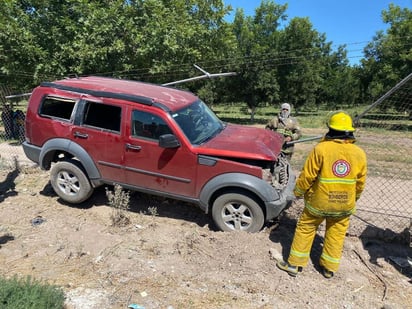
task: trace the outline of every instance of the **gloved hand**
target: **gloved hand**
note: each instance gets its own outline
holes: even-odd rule
[[[292,137],[290,136],[285,136],[284,139],[285,144],[286,143],[292,141]]]

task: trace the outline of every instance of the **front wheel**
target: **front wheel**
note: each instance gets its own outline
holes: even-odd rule
[[[73,204],[78,204],[86,200],[90,197],[93,192],[93,189],[88,178],[85,173],[81,167],[80,163],[75,160],[69,160],[65,161],[60,161],[54,164],[51,170],[51,176],[50,181],[53,188],[57,195],[67,202]]]
[[[264,212],[258,203],[252,198],[246,195],[237,193],[227,193],[218,197],[213,204],[212,215],[214,221],[218,228],[224,231],[230,231],[239,230],[253,233],[260,231],[264,224]]]

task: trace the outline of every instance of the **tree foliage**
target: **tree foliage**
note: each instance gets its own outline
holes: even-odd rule
[[[360,75],[361,84],[365,99],[374,100],[387,91],[412,72],[412,11],[406,8],[402,9],[398,6],[390,4],[388,9],[382,12],[382,20],[389,25],[386,35],[383,31],[377,32],[372,41],[368,43],[364,50],[365,58],[361,60],[362,68]]]
[[[17,83],[34,85],[45,79],[61,77],[71,74],[91,74],[122,75],[126,71],[130,78],[147,79],[149,75],[162,73],[158,80],[173,78],[181,67],[194,63],[222,57],[231,46],[229,28],[224,19],[229,9],[219,0],[177,0],[173,1],[161,0],[142,0],[138,1],[108,0],[95,1],[79,0],[57,1],[52,0],[30,1],[8,0],[0,9],[2,18],[1,27],[0,47],[4,54],[0,62],[3,79]]]
[[[241,97],[245,101],[252,112],[251,116],[252,120],[256,107],[263,103],[273,103],[279,99],[279,87],[276,61],[279,53],[279,27],[282,21],[286,19],[285,12],[288,5],[278,5],[271,1],[262,1],[261,5],[256,9],[255,17],[245,16],[242,10],[237,10],[233,24],[233,31],[237,40],[237,62],[233,67],[239,74],[235,83],[232,83],[231,91]]]
[[[390,26],[386,32],[378,31],[370,43],[364,48],[364,58],[359,66],[351,66],[348,61],[346,47],[341,45],[332,50],[332,42],[328,42],[325,34],[317,32],[308,18],[287,18],[287,4],[281,5],[271,0],[262,0],[252,16],[246,16],[241,8],[236,11],[233,22],[228,22],[227,17],[233,8],[224,5],[224,0],[68,0],[64,1],[48,0],[4,0],[0,8],[0,83],[15,89],[29,89],[46,80],[52,80],[72,75],[103,75],[161,83],[174,81],[199,75],[199,71],[192,66],[196,64],[211,73],[235,71],[237,76],[211,80],[202,80],[179,86],[193,90],[212,104],[229,101],[246,103],[253,114],[260,105],[277,105],[282,102],[289,102],[297,109],[314,109],[321,105],[336,108],[370,101],[382,94],[412,71],[412,11],[392,4],[382,12],[382,20]]]

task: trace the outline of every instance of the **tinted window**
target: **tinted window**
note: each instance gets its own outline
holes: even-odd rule
[[[143,137],[153,139],[158,139],[160,135],[167,134],[171,134],[172,132],[165,122],[159,117],[150,113],[134,110],[132,114],[132,136],[139,137]]]
[[[46,97],[42,103],[40,110],[40,115],[48,117],[53,117],[68,120],[70,120],[76,101],[62,98]]]
[[[111,105],[100,103],[90,102],[86,102],[85,115],[83,124],[113,131],[120,132],[121,116],[121,108],[118,106]]]

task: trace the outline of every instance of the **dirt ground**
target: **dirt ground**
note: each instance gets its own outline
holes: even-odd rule
[[[292,206],[279,220],[258,233],[250,234],[239,232],[227,233],[216,231],[209,217],[192,205],[134,193],[130,197],[129,225],[122,227],[112,226],[113,209],[108,206],[104,187],[99,188],[89,201],[78,207],[67,206],[55,195],[49,183],[49,175],[35,167],[26,166],[20,170],[0,170],[0,275],[7,277],[29,275],[38,280],[63,287],[66,293],[66,309],[139,308],[234,308],[412,308],[412,270],[400,260],[394,263],[390,257],[406,257],[408,247],[394,243],[384,243],[376,239],[362,239],[348,235],[346,240],[340,269],[331,280],[325,279],[319,272],[318,261],[322,244],[322,228],[314,244],[310,263],[295,279],[275,267],[276,259],[287,257],[296,221],[296,213],[301,210],[299,204]]]

